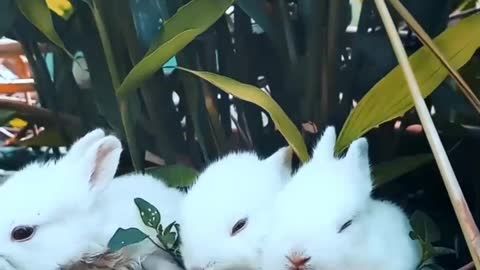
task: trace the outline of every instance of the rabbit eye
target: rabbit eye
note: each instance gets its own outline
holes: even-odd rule
[[[231,236],[233,236],[235,235],[245,228],[248,220],[248,218],[244,218],[242,219],[241,219],[232,227]]]
[[[27,226],[18,226],[13,229],[11,233],[11,238],[15,241],[26,241],[30,239],[31,239],[34,234],[35,230],[35,227]]]
[[[339,231],[337,232],[340,233],[346,229],[352,224],[353,220],[350,220],[348,221],[342,225]]]

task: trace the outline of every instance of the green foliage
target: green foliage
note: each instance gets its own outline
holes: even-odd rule
[[[144,224],[154,229],[158,229],[158,228],[161,223],[161,217],[159,211],[152,205],[146,201],[140,198],[135,198],[134,201],[139,210],[140,215]]]
[[[401,176],[406,173],[413,171],[423,165],[433,160],[433,156],[430,154],[420,154],[414,156],[400,157],[392,161],[384,162],[373,167],[372,173],[374,177],[374,186],[377,187],[381,186]]]
[[[147,234],[143,232],[138,228],[129,228],[127,229],[119,228],[111,238],[108,245],[109,249],[113,252],[130,245],[138,243],[146,239],[148,239],[159,248],[170,254],[180,267],[183,267],[179,250],[180,241],[179,234],[180,227],[175,221],[163,228],[161,222],[161,215],[157,208],[148,202],[141,198],[135,198],[134,202],[139,210],[139,214],[144,224],[148,227],[155,229],[156,233],[156,238],[162,245],[158,245],[156,241]]]
[[[182,67],[181,69],[197,76],[209,82],[228,93],[233,95],[243,100],[251,102],[265,109],[270,115],[276,126],[285,138],[287,141],[303,162],[305,162],[309,159],[306,147],[301,137],[300,133],[281,108],[270,96],[260,89],[219,75],[207,72],[194,71]]]
[[[146,79],[152,75],[164,65],[168,60],[191,42],[196,37],[208,29],[225,11],[234,1],[232,0],[193,0],[178,10],[176,14],[166,21],[158,38],[153,43],[146,55],[131,71],[117,90],[117,94],[124,97],[128,91],[134,90],[137,87]],[[197,15],[202,13],[202,17]]]
[[[431,263],[426,262],[430,259],[439,256],[450,254],[454,254],[456,252],[454,250],[447,248],[434,246],[431,244],[441,239],[439,230],[435,223],[429,216],[424,213],[420,211],[416,211],[410,218],[410,222],[412,226],[413,230],[410,235],[412,239],[419,241],[422,249],[422,258],[418,269],[423,269],[427,267],[431,267]]]
[[[163,181],[170,187],[181,188],[187,188],[191,186],[194,182],[198,176],[198,172],[193,168],[182,165],[176,165],[166,166],[147,168],[145,171],[146,174],[150,174],[154,177]]]
[[[68,50],[66,50],[64,42],[55,30],[52,19],[51,13],[47,5],[46,1],[42,0],[38,1],[20,0],[15,0],[17,4],[18,8],[23,15],[35,26],[52,42],[57,46],[65,50],[66,53],[69,54]]]
[[[362,99],[348,117],[340,134],[335,148],[339,152],[343,151],[351,142],[371,129],[386,122],[397,118],[403,115],[413,107],[413,101],[410,96],[407,84],[400,66],[397,66],[374,86]],[[480,29],[480,15],[474,15],[463,20],[456,25],[449,28],[435,39],[435,43],[452,66],[457,69],[466,64],[480,45],[480,33],[474,33]],[[423,47],[411,55],[409,59],[419,84],[423,96],[426,97],[432,93],[448,75],[448,71],[428,48]]]
[[[147,235],[138,229],[136,228],[131,228],[125,229],[119,228],[110,240],[108,244],[108,248],[113,252],[117,251],[127,246],[138,243],[148,238],[148,235]]]
[[[16,116],[47,129],[31,139],[20,141],[19,145],[36,149],[40,146],[58,147],[71,144],[72,140],[94,127],[110,129],[125,142],[125,160],[121,166],[122,172],[145,172],[176,188],[187,188],[193,184],[199,172],[212,161],[231,151],[250,150],[266,157],[285,144],[291,145],[301,163],[309,159],[309,150],[327,124],[341,130],[335,150],[340,154],[358,137],[366,136],[369,140],[376,191],[395,195],[411,209],[429,208],[433,212],[444,191],[423,133],[413,131],[410,125],[418,124],[403,74],[392,51],[372,1],[363,1],[356,30],[346,29],[353,15],[348,0],[329,1],[207,0],[130,1],[126,0],[71,0],[73,16],[61,18],[50,11],[45,1],[9,0],[0,2],[0,33],[21,42],[32,69],[42,109],[2,100],[0,119],[3,123]],[[417,79],[430,108],[435,108],[434,120],[446,144],[478,137],[480,119],[448,77],[448,72],[428,48],[422,47],[415,35],[405,34],[401,16],[393,12]],[[452,67],[457,68],[478,96],[480,16],[472,13],[447,17],[452,11],[471,8],[473,1],[424,0],[402,2],[433,39]],[[137,198],[135,202],[148,229],[155,228],[156,234],[150,237],[138,228],[119,229],[108,245],[115,250],[148,239],[168,251],[180,264],[178,223],[161,225],[161,214],[146,201]],[[430,217],[417,213],[412,216],[415,237],[422,245],[425,262],[419,268],[438,269],[439,265],[427,265],[426,258],[451,253],[450,249],[433,246],[440,238]],[[73,58],[67,52],[81,52],[85,57],[91,86],[80,89],[71,71]],[[459,229],[452,226],[451,217],[443,212],[434,219],[449,230],[441,239],[449,244]],[[476,180],[479,176],[467,170],[463,173],[462,182],[480,197],[480,189],[469,177]],[[476,153],[473,146],[470,154],[450,152],[464,168]],[[459,247],[460,261],[469,259],[465,247]],[[46,54],[38,43],[51,43]],[[46,57],[53,59],[53,69],[47,69]],[[154,156],[151,165],[145,156]],[[165,66],[170,59],[173,66]]]

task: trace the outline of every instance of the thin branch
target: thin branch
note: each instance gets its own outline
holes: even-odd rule
[[[55,113],[47,109],[33,106],[25,103],[17,101],[7,100],[0,99],[0,109],[15,111],[20,117],[34,122],[40,125],[53,126],[58,124],[57,119]],[[62,123],[66,124],[71,127],[80,128],[81,126],[81,119],[75,116],[63,113],[59,113],[58,116],[61,120]]]
[[[455,174],[451,165],[429,112],[421,93],[411,66],[395,25],[384,0],[374,0],[388,35],[394,51],[402,69],[418,114],[439,169],[452,204],[459,222],[473,260],[477,269],[480,269],[479,252],[480,245],[478,236],[479,232],[468,206]]]
[[[447,60],[431,38],[424,30],[422,27],[405,7],[399,0],[388,0],[391,4],[402,17],[408,25],[416,34],[422,43],[432,51],[433,53],[449,72],[453,79],[457,82],[466,98],[468,99],[479,115],[480,113],[480,101],[469,86],[456,69],[455,69],[449,64]]]

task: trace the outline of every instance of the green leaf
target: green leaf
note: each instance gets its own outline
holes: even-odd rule
[[[440,240],[440,232],[437,226],[433,220],[429,216],[423,212],[416,210],[410,218],[410,222],[415,233],[423,240],[430,243]]]
[[[108,248],[109,248],[111,252],[113,252],[117,251],[126,246],[138,243],[148,238],[148,236],[137,228],[129,228],[127,229],[119,228],[110,240],[108,244]]]
[[[376,187],[383,185],[399,177],[420,167],[433,160],[433,156],[430,154],[417,154],[419,155],[400,157],[392,161],[385,162],[377,165],[373,167],[374,185]]]
[[[336,146],[336,152],[340,154],[350,143],[370,130],[384,123],[399,117],[409,110],[414,106],[401,67],[397,66],[374,86],[360,101],[355,108],[350,114],[343,127],[339,135]],[[450,27],[433,40],[453,68],[458,69],[464,65],[478,48],[480,44],[480,15],[473,15],[464,19],[454,26]],[[410,62],[420,87],[423,97],[430,95],[440,84],[446,77],[449,73],[434,54],[428,48],[424,46],[409,57]]]
[[[134,201],[138,209],[143,222],[146,226],[153,228],[157,230],[160,224],[161,220],[161,216],[157,208],[148,202],[143,199],[139,198],[135,198]]]
[[[59,36],[54,27],[54,26],[50,11],[45,0],[38,0],[34,1],[28,0],[16,0],[17,5],[22,14],[39,30],[52,42],[57,46],[62,49],[68,54],[71,55],[66,49],[64,44],[62,40]]]
[[[171,233],[172,228],[174,228],[174,225],[177,223],[173,222],[166,227],[165,228],[163,232],[164,235],[169,234],[167,233]]]
[[[117,90],[117,96],[124,97],[129,92],[140,86],[143,81],[151,76],[165,64],[169,59],[180,51],[185,47],[199,35],[208,29],[219,17],[223,15],[226,9],[233,4],[234,0],[192,0],[187,4],[180,8],[170,19],[166,21],[159,36],[145,56],[130,72],[126,77],[121,85]]]
[[[189,187],[193,184],[197,177],[198,173],[195,169],[182,165],[172,165],[170,166],[165,166],[149,168],[145,169],[145,173],[152,175],[152,176],[165,182],[168,186],[176,188],[182,188]]]
[[[178,234],[178,227],[176,222],[173,222],[166,227],[161,235],[159,234],[158,238],[165,247],[169,249],[171,248],[175,248],[178,243],[177,232]],[[176,232],[171,230],[175,227]]]
[[[269,113],[276,126],[296,153],[302,162],[308,161],[309,157],[306,146],[300,133],[295,125],[288,117],[279,105],[275,101],[275,100],[262,90],[254,86],[242,83],[227,77],[222,76],[214,73],[208,72],[196,71],[180,67],[178,69],[191,73],[209,82],[224,91],[238,98],[255,104],[259,106]]]
[[[166,244],[167,248],[172,248],[176,240],[176,233],[174,232],[169,232],[171,233],[165,234],[162,237],[164,243]]]
[[[38,134],[38,135],[28,139],[24,140],[18,142],[18,145],[30,147],[33,146],[40,146],[57,147],[66,146],[67,144],[59,130],[52,128],[51,129],[47,129]]]

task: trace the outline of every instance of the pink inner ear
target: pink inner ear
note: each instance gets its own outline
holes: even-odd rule
[[[97,185],[101,178],[99,175],[102,171],[102,166],[103,166],[108,155],[110,153],[114,150],[114,147],[103,145],[101,145],[97,151],[96,156],[94,167],[89,180],[90,184],[90,188],[92,188],[96,185]]]

